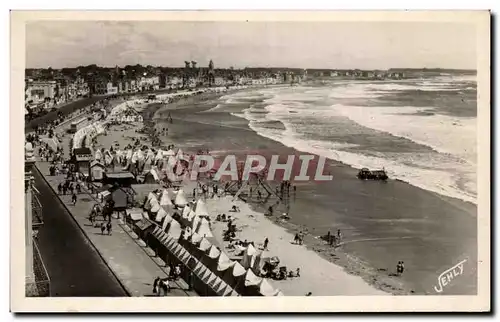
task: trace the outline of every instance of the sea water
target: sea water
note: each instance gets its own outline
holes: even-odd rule
[[[418,187],[444,195],[475,203],[477,198],[477,155],[476,144],[477,100],[476,80],[474,75],[451,75],[416,79],[375,81],[333,80],[317,84],[252,89],[222,96],[208,112],[227,112],[247,120],[250,128],[258,134],[303,152],[312,153],[336,160],[356,168],[385,169],[392,179],[398,179]]]

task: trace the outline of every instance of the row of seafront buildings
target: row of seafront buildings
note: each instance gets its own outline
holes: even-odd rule
[[[216,69],[212,60],[207,67],[198,67],[195,61],[186,61],[185,66],[180,68],[144,67],[140,65],[110,68],[102,68],[94,65],[78,67],[79,68],[57,70],[47,69],[30,70],[25,79],[25,105],[27,110],[52,108],[62,103],[68,102],[81,97],[96,95],[109,95],[125,93],[133,93],[168,89],[172,90],[202,87],[215,87],[241,85],[270,85],[286,83],[298,83],[304,78],[305,72],[299,69],[273,69],[269,68],[221,69]]]
[[[339,77],[359,79],[376,79],[380,80],[389,79],[405,79],[408,75],[402,71],[380,70],[367,70],[351,69],[349,70],[309,70],[309,75],[313,77],[330,77],[334,78]]]

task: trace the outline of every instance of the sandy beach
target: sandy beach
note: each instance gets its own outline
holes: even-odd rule
[[[263,215],[269,205],[277,203],[273,195],[264,202],[253,198],[233,200],[231,196],[207,200],[207,207],[214,223],[212,230],[222,248],[227,243],[222,241],[223,224],[214,221],[217,214],[227,213],[233,204],[242,210],[237,215],[238,239],[255,241],[258,246],[267,237],[270,241],[269,251],[263,256],[277,256],[288,269],[301,268],[301,277],[271,283],[288,295],[303,295],[308,292],[318,295],[432,294],[437,276],[451,264],[463,258],[469,259],[463,282],[446,289],[445,294],[474,294],[476,290],[475,257],[476,236],[471,233],[470,227],[476,225],[475,205],[420,189],[403,182],[391,180],[385,183],[361,181],[355,178],[357,170],[336,161],[328,160],[325,170],[335,178],[327,182],[297,182],[297,195],[290,199],[290,220],[284,221]],[[221,93],[206,93],[188,98],[166,105],[157,103],[140,106],[147,127],[154,124],[158,129],[169,127],[168,135],[161,137],[163,147],[171,144],[193,154],[200,149],[208,149],[213,156],[222,157],[228,154],[243,156],[255,151],[267,157],[273,154],[286,155],[301,155],[298,151],[258,135],[249,128],[245,121],[225,113],[202,113],[214,105]],[[150,144],[149,136],[135,132],[143,125],[113,125],[105,136],[99,136],[96,148],[108,148],[118,142],[122,148],[138,137],[144,144]],[[335,233],[338,229],[342,230],[344,244],[334,249],[321,238],[329,232]],[[407,266],[404,276],[395,276],[395,264],[402,259]],[[292,242],[296,232],[304,232],[304,245],[297,245]],[[276,213],[284,213],[283,204],[274,207]],[[172,115],[173,123],[165,122],[167,115]],[[192,185],[185,189],[191,195]]]
[[[433,287],[439,274],[450,266],[464,258],[468,259],[468,266],[461,282],[446,289],[445,294],[473,294],[477,293],[475,260],[477,255],[475,230],[469,228],[476,227],[476,206],[459,200],[442,196],[393,179],[385,183],[361,181],[355,178],[357,170],[336,161],[328,160],[326,170],[334,176],[334,180],[327,182],[311,182],[297,183],[298,196],[292,203],[290,211],[291,221],[277,223],[293,234],[299,231],[306,232],[304,241],[307,248],[313,250],[323,258],[344,268],[345,272],[361,277],[376,288],[394,294],[434,294]],[[262,154],[299,155],[298,151],[271,140],[259,136],[250,129],[245,121],[225,113],[201,113],[214,105],[210,101],[202,103],[194,98],[192,102],[179,102],[173,106],[157,111],[155,117],[159,127],[168,126],[169,134],[164,139],[188,151],[207,149],[214,155],[223,156],[227,154],[245,155],[251,151],[257,151]],[[346,242],[342,247],[332,250],[320,237],[341,228]],[[403,260],[406,266],[405,274],[401,277],[394,276],[396,262]],[[249,200],[249,204],[253,210],[263,214],[268,205]],[[162,120],[170,112],[174,120],[173,124],[163,124]],[[151,117],[158,107],[151,106],[145,115]],[[263,222],[271,226],[276,221],[264,218]]]

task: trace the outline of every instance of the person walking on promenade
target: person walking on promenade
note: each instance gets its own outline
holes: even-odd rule
[[[100,226],[101,234],[102,235],[104,235],[104,232],[106,229],[104,222],[102,222]]]
[[[63,184],[62,187],[62,194],[65,195],[66,195],[67,188],[65,184]]]
[[[113,234],[112,233],[112,225],[111,221],[108,221],[106,225],[107,233],[109,235]]]
[[[62,194],[62,185],[60,182],[58,185],[58,194]]]
[[[81,187],[79,183],[77,183],[76,186],[76,190],[77,194],[80,194],[81,192]]]
[[[73,193],[72,196],[72,201],[74,206],[75,206],[77,201],[77,197],[76,194]]]
[[[263,249],[266,250],[268,250],[268,247],[269,241],[267,237],[266,238],[264,241]]]

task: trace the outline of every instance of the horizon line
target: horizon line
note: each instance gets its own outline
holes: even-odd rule
[[[474,68],[460,68],[438,67],[400,67],[378,68],[323,68],[316,67],[312,68],[294,67],[277,67],[251,66],[248,66],[240,68],[232,67],[236,70],[253,69],[257,68],[262,69],[290,69],[313,70],[378,70],[403,69],[421,70],[426,69],[458,70],[467,71],[478,71]],[[142,64],[129,64],[122,66],[117,65],[113,66],[104,66],[93,63],[93,64],[75,66],[71,67],[66,66],[64,67],[54,68],[50,66],[46,67],[25,67],[25,69],[46,69],[51,68],[55,70],[66,69],[64,68],[72,69],[94,65],[98,67],[111,69],[117,67],[121,68],[125,68],[125,66],[134,66],[139,65],[144,67],[151,66],[154,68],[161,68],[184,69],[186,66],[169,66]],[[213,68],[216,69],[231,69],[232,65],[231,67],[225,67]],[[208,67],[202,66],[198,66],[195,68],[201,68],[208,69]]]

